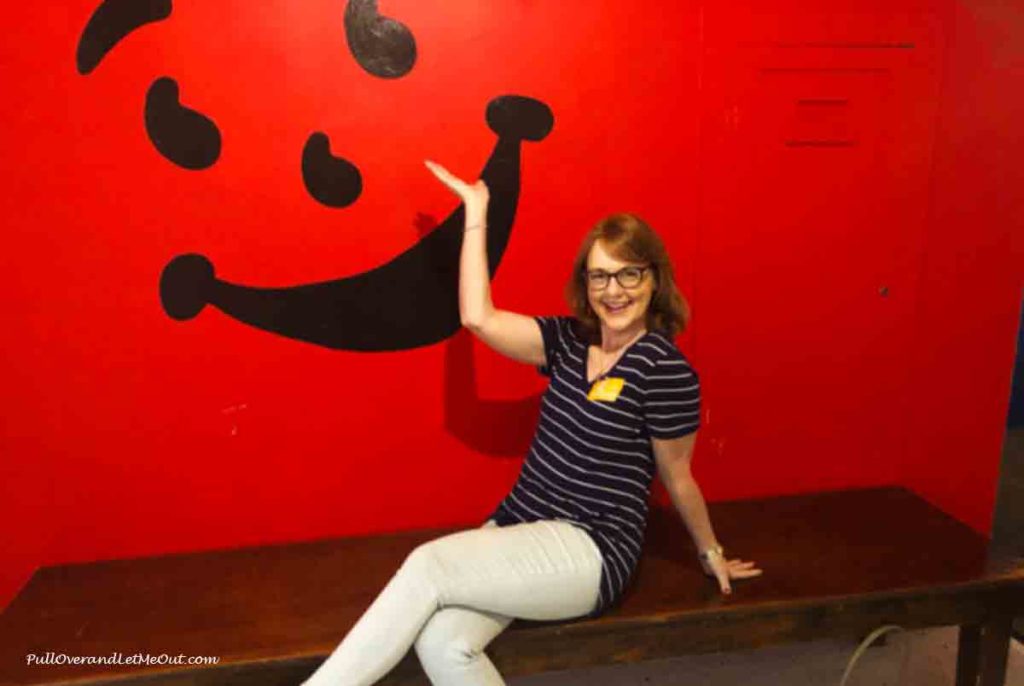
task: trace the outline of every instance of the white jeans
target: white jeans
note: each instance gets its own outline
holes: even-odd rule
[[[369,686],[389,672],[413,646],[432,684],[436,686],[493,686],[505,683],[483,650],[515,618],[544,621],[574,618],[589,614],[597,605],[602,563],[599,549],[586,531],[560,519],[497,527],[491,519],[480,528],[455,533],[420,545],[408,555],[404,563],[346,636],[303,686]]]

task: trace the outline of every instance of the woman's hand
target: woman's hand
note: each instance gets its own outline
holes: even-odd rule
[[[701,559],[700,561],[706,575],[717,577],[723,593],[727,594],[731,593],[730,579],[746,578],[761,575],[764,571],[752,566],[756,563],[752,561],[745,562],[739,559],[726,560],[724,556],[713,552],[707,561]]]
[[[442,166],[430,160],[426,160],[425,164],[430,171],[456,194],[460,197],[466,208],[467,224],[468,226],[470,218],[485,220],[486,216],[486,210],[489,200],[489,192],[485,182],[481,179],[473,184],[469,184],[455,176]]]

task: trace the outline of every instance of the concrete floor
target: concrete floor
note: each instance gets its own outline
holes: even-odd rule
[[[855,641],[821,640],[751,650],[681,657],[633,665],[612,666],[507,679],[511,686],[838,686],[848,662],[858,645]],[[888,632],[885,636],[887,645],[873,645],[861,655],[849,676],[845,686],[954,686],[958,629],[951,626],[925,630]],[[1005,686],[1024,686],[1024,647],[1019,640],[1011,640]]]

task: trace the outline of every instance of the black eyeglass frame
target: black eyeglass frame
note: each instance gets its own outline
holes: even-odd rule
[[[634,289],[638,287],[643,283],[644,277],[647,271],[654,271],[656,265],[648,264],[642,267],[638,267],[631,265],[620,269],[614,272],[607,272],[603,270],[598,270],[590,271],[585,268],[583,270],[584,281],[588,288],[595,290],[605,290],[611,282],[613,277],[621,288],[628,290]],[[638,281],[632,285],[625,285],[620,277],[621,272],[636,269],[640,272]],[[602,285],[598,286],[594,285],[591,279],[591,275],[601,275],[605,277]]]

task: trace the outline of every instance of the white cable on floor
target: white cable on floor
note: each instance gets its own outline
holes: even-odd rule
[[[860,655],[867,649],[874,640],[885,633],[893,630],[906,631],[904,628],[898,625],[883,625],[874,630],[862,641],[853,654],[848,662],[841,680],[839,686],[845,686],[847,679]],[[904,641],[903,658],[899,674],[898,684],[903,685],[905,673],[909,655],[909,641]]]

